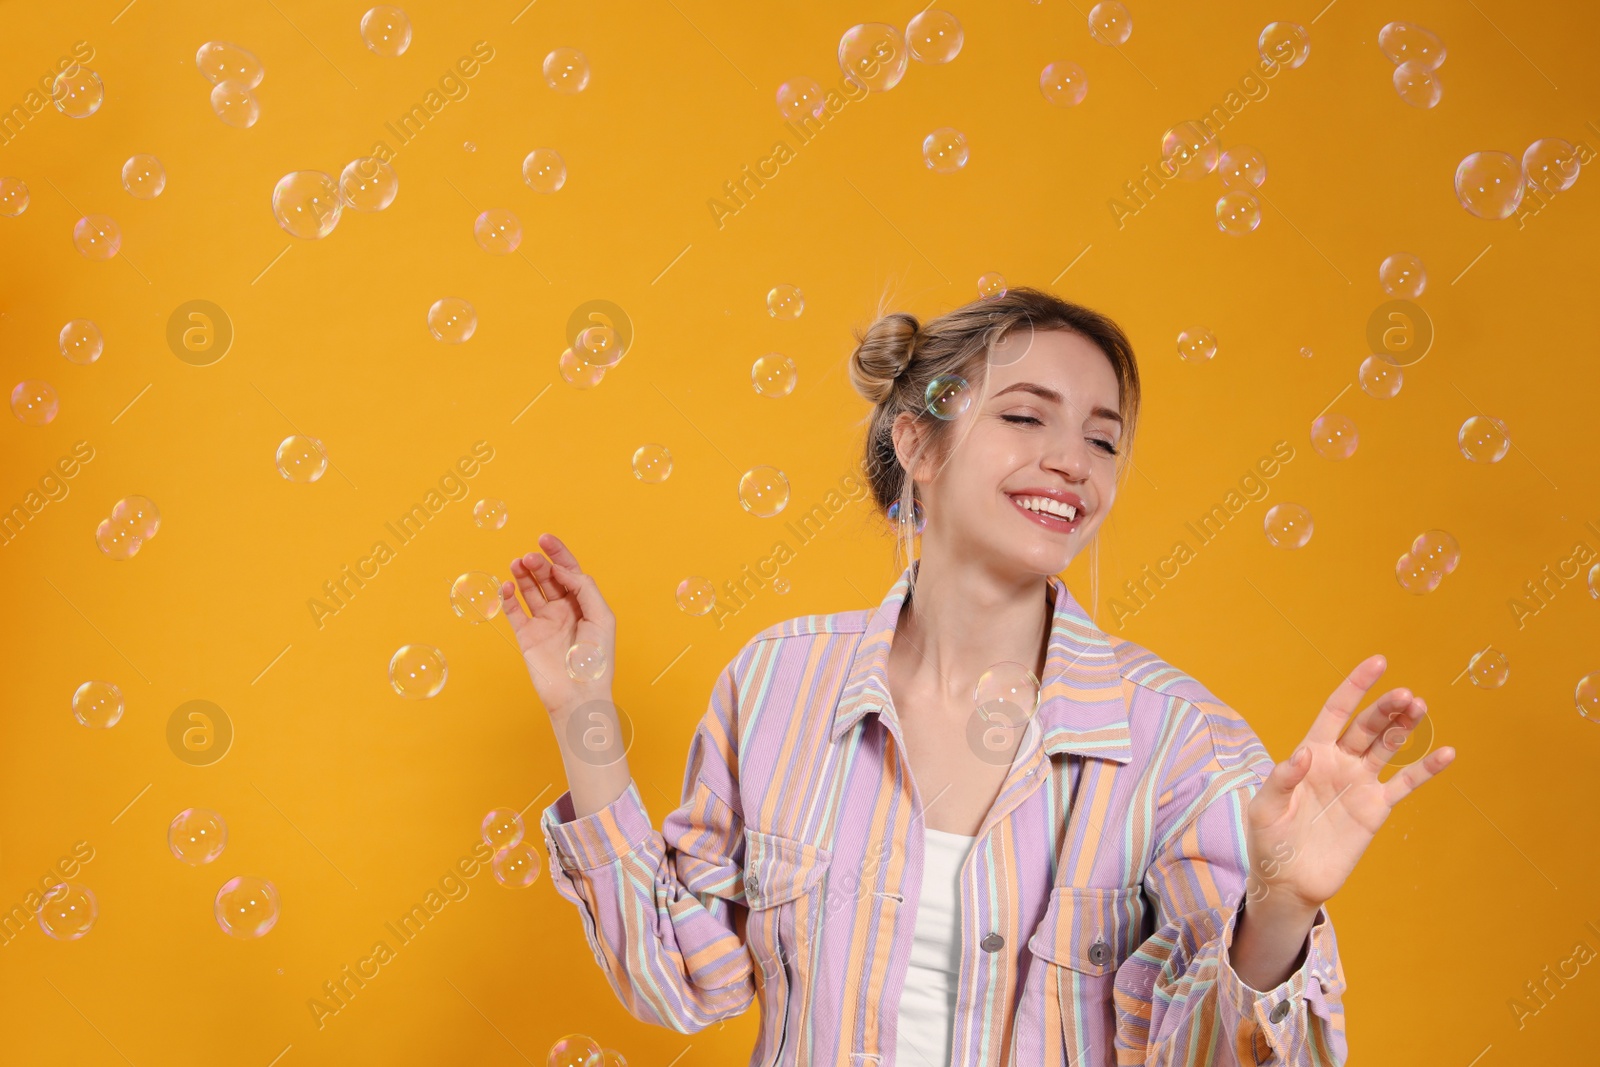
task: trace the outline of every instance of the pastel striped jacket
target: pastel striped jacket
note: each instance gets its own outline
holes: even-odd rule
[[[1138,646],[1097,629],[1058,577],[1050,577],[1054,612],[1032,743],[1021,744],[961,873],[961,956],[951,1067],[1344,1063],[1343,969],[1326,907],[1317,913],[1300,968],[1276,988],[1261,993],[1245,985],[1226,959],[1246,887],[1245,811],[1273,762],[1246,722],[1193,679]],[[814,1064],[895,1067],[897,1008],[907,973],[924,860],[921,797],[906,766],[884,668],[915,560],[876,608],[794,618],[757,633],[720,674],[690,745],[680,805],[656,832],[635,783],[601,811],[575,819],[568,791],[540,814],[553,886],[578,909],[596,962],[625,1007],[640,1020],[691,1033],[757,1004],[762,1015],[751,1067]]]

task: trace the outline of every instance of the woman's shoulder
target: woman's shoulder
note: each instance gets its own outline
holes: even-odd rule
[[[1119,673],[1125,682],[1143,690],[1178,699],[1203,707],[1214,705],[1224,706],[1222,701],[1196,678],[1145,647],[1123,638],[1108,636],[1108,641],[1115,656]]]

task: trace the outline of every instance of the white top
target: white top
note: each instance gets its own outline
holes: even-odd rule
[[[950,1067],[960,954],[961,923],[959,871],[976,837],[925,828],[925,862],[920,897],[917,907],[909,971],[899,1007],[895,1064],[899,1067]]]

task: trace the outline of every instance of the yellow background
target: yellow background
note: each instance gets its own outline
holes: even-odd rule
[[[1352,1047],[1366,1064],[1539,1062],[1584,1045],[1600,982],[1586,966],[1520,1026],[1508,1002],[1600,925],[1589,825],[1600,727],[1576,715],[1573,685],[1600,665],[1596,602],[1573,581],[1520,630],[1507,602],[1600,525],[1596,452],[1595,176],[1586,173],[1525,226],[1471,217],[1454,200],[1450,178],[1463,155],[1555,136],[1599,146],[1594,11],[1576,3],[1138,3],[1121,52],[1090,40],[1083,2],[950,3],[967,37],[955,63],[912,67],[893,92],[850,105],[719,230],[706,202],[785,134],[772,99],[780,81],[803,73],[834,87],[838,36],[857,21],[907,22],[913,4],[509,3],[408,5],[416,37],[402,58],[375,57],[357,35],[362,3],[107,3],[6,5],[0,100],[8,108],[80,40],[92,44],[106,102],[83,121],[45,110],[0,151],[0,173],[25,179],[33,204],[0,224],[0,346],[9,378],[51,381],[62,410],[46,428],[1,421],[7,509],[81,439],[96,456],[0,555],[6,610],[0,887],[7,908],[81,840],[95,851],[77,877],[99,897],[100,919],[83,940],[59,944],[32,928],[0,950],[0,1060],[86,1064],[536,1064],[562,1033],[582,1030],[644,1065],[743,1062],[754,1040],[754,1013],[695,1036],[644,1027],[621,1011],[585,948],[579,917],[548,885],[505,890],[484,873],[319,1031],[306,1003],[470,851],[489,807],[529,805],[527,823],[565,787],[549,729],[503,621],[474,628],[453,615],[446,591],[461,571],[505,569],[545,529],[567,538],[620,617],[618,700],[639,728],[631,763],[658,826],[677,794],[687,742],[717,672],[748,638],[775,620],[877,604],[894,575],[890,542],[865,506],[849,508],[783,569],[793,591],[762,590],[725,628],[679,611],[672,592],[691,573],[720,582],[768,555],[782,523],[742,512],[734,488],[743,468],[773,463],[792,480],[791,514],[818,504],[856,462],[864,412],[841,368],[881,296],[926,317],[971,299],[984,270],[1104,309],[1135,339],[1148,392],[1136,464],[1102,539],[1102,606],[1282,439],[1297,458],[1121,632],[1188,671],[1243,712],[1278,759],[1287,754],[1343,671],[1376,650],[1422,695],[1457,764],[1398,809],[1335,902]],[[1269,164],[1260,230],[1235,240],[1211,221],[1219,180],[1171,183],[1119,230],[1107,202],[1158,155],[1161,132],[1218,104],[1256,62],[1256,35],[1273,18],[1310,26],[1312,54],[1224,128],[1221,144],[1254,144]],[[400,195],[382,214],[348,213],[324,241],[287,237],[268,207],[274,182],[294,169],[340,172],[481,39],[495,56],[396,159]],[[1420,254],[1437,343],[1389,401],[1354,386],[1384,256]],[[480,439],[495,449],[470,486],[320,631],[305,604]],[[627,309],[636,344],[597,389],[577,391],[556,373],[568,314],[597,297]],[[1449,46],[1439,107],[1416,111],[1397,98],[1376,31],[1398,17],[1432,27]],[[243,44],[265,63],[259,124],[234,130],[212,115],[194,50],[209,39]],[[270,877],[284,900],[278,927],[255,943],[224,937],[211,916],[215,889],[235,873]],[[226,359],[202,369],[178,361],[164,343],[168,314],[192,298],[223,306],[237,333]],[[197,769],[167,750],[167,716],[197,697],[221,704],[237,730],[226,759]],[[139,492],[161,507],[162,530],[129,562],[101,555],[92,533],[117,499]],[[1460,539],[1461,566],[1427,597],[1402,591],[1393,564],[1415,535],[1439,527]],[[167,822],[188,805],[222,811],[231,837],[218,862],[190,869],[166,850]],[[433,701],[402,701],[385,681],[388,656],[407,641],[443,648],[450,680]],[[274,446],[296,428],[325,440],[337,468],[309,487],[275,473]],[[88,731],[71,718],[70,694],[88,678],[117,682],[128,711],[111,731]],[[1454,435],[1477,410],[1503,418],[1517,447],[1492,467],[1465,461]],[[1352,459],[1331,463],[1309,449],[1308,422],[1335,399],[1362,435]],[[1303,551],[1275,550],[1260,532],[1265,508],[1282,499],[1310,508],[1316,533]],[[447,294],[472,300],[480,326],[461,347],[431,340],[424,310]],[[107,213],[123,227],[123,257],[92,263],[69,239],[79,213]],[[1072,59],[1088,71],[1088,100],[1073,110],[1047,106],[1036,84],[1046,62]],[[489,206],[521,216],[522,255],[490,257],[472,241],[473,216]],[[587,91],[565,97],[542,83],[540,60],[559,45],[582,49],[594,69]],[[940,125],[966,132],[972,161],[954,176],[924,168],[920,139]],[[520,181],[522,156],[544,144],[566,156],[568,188],[543,198]],[[156,201],[133,200],[119,185],[121,162],[136,151],[160,157],[169,183]],[[796,360],[799,387],[776,402],[750,389],[751,361],[774,350]],[[64,361],[55,334],[78,316],[104,329],[106,353],[90,367]],[[1472,652],[1491,644],[1508,655],[1510,682],[1489,692],[1460,677]],[[663,486],[636,482],[628,458],[644,442],[666,443],[677,466]],[[1211,363],[1181,363],[1174,336],[1200,322],[1220,339]],[[775,322],[762,299],[779,282],[805,290],[804,316]],[[481,495],[505,499],[511,521],[488,532],[469,513]],[[1086,602],[1087,560],[1066,575]]]

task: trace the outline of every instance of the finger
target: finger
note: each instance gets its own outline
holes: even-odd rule
[[[1339,738],[1338,746],[1352,756],[1360,756],[1367,752],[1375,738],[1392,725],[1396,715],[1404,713],[1414,696],[1408,688],[1400,687],[1386,692],[1352,720],[1349,726]]]
[[[531,613],[537,615],[549,600],[538,582],[533,568],[537,561],[544,558],[537,553],[530,553],[511,562],[511,573]]]
[[[1389,763],[1395,752],[1405,744],[1414,728],[1419,724],[1426,711],[1426,704],[1419,698],[1415,698],[1403,709],[1395,713],[1388,727],[1372,741],[1364,756],[1364,763],[1375,772]]]
[[[1275,765],[1258,792],[1255,803],[1260,805],[1266,823],[1278,818],[1288,809],[1295,787],[1305,778],[1313,761],[1311,747],[1302,743],[1289,758]]]
[[[541,535],[538,541],[540,545],[548,555],[551,561],[565,566],[576,572],[582,572],[581,567],[569,548],[554,534],[546,533]]]
[[[1384,784],[1384,799],[1391,809],[1402,799],[1453,762],[1456,753],[1453,747],[1446,746],[1430,753],[1422,759],[1405,767]]]
[[[593,576],[579,572],[560,564],[552,564],[552,572],[560,583],[573,593],[576,598],[583,619],[603,626],[610,618],[610,612],[598,590],[598,586]]]
[[[1383,673],[1387,665],[1383,655],[1374,655],[1359,663],[1330,696],[1306,735],[1306,742],[1314,744],[1331,744],[1336,741],[1363,696]]]
[[[502,609],[514,632],[519,631],[529,621],[529,617],[516,594],[516,583],[510,579],[500,584],[499,592]]]

